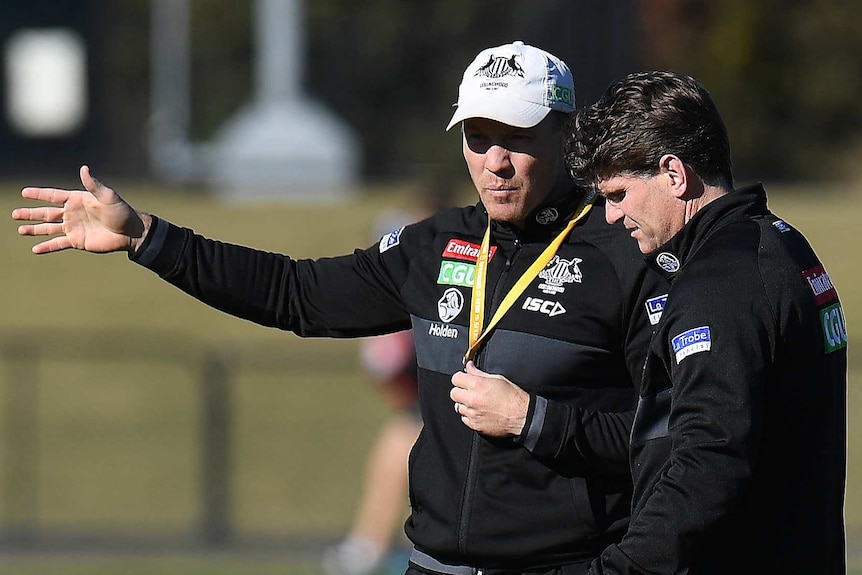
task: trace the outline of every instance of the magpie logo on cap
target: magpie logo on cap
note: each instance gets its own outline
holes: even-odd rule
[[[573,78],[568,66],[560,59],[541,49],[517,41],[513,43],[482,50],[465,71],[459,89],[457,108],[446,129],[450,129],[455,125],[468,118],[486,118],[516,127],[527,128],[537,125],[553,110],[569,113],[574,110],[575,98]]]
[[[519,76],[522,78],[526,76],[523,69],[517,62],[517,56],[514,55],[510,57],[498,56],[491,54],[487,62],[476,71],[475,75],[494,79],[512,75]],[[498,86],[495,84],[488,84],[485,86]]]

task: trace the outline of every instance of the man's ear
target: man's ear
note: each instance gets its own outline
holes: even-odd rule
[[[684,199],[689,189],[689,173],[684,164],[678,157],[672,154],[664,154],[659,161],[660,174],[666,177],[669,185],[669,189],[674,196],[679,199]]]

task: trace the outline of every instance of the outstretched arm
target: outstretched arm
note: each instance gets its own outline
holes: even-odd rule
[[[75,249],[96,253],[105,253],[123,251],[134,253],[144,240],[152,221],[149,215],[137,212],[110,188],[103,185],[91,175],[88,166],[81,166],[80,177],[85,190],[81,191],[29,187],[21,190],[24,198],[47,203],[53,205],[33,208],[18,208],[12,211],[12,219],[28,223],[19,225],[18,233],[25,236],[55,236],[32,246],[33,254],[45,254],[70,249]]]

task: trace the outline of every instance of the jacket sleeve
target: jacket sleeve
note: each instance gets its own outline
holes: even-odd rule
[[[226,313],[263,325],[293,332],[300,336],[351,337],[379,334],[410,328],[409,317],[400,298],[397,285],[376,246],[344,256],[314,260],[295,260],[290,257],[208,239],[154,217],[154,225],[143,245],[131,259],[155,272],[163,279],[202,302]]]
[[[617,258],[617,288],[613,293],[618,293],[617,309],[608,318],[618,325],[619,340],[617,344],[620,349],[618,360],[625,363],[624,371],[630,382],[630,409],[617,411],[601,411],[584,409],[576,403],[568,404],[550,400],[540,396],[531,396],[527,420],[521,438],[526,448],[538,456],[555,460],[579,460],[603,467],[617,473],[628,473],[630,461],[629,454],[629,441],[635,410],[635,402],[654,326],[658,321],[667,295],[668,285],[666,280],[646,267],[641,257]]]
[[[576,405],[551,400],[530,393],[530,401],[524,430],[518,440],[531,452],[539,458],[574,463],[583,462],[614,473],[627,473],[629,466],[629,439],[634,411],[614,412],[602,412],[586,410]]]

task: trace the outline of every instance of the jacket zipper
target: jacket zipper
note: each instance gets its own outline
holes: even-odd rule
[[[474,432],[472,436],[467,469],[465,479],[463,500],[458,525],[458,548],[460,553],[467,554],[467,539],[477,475],[479,438],[478,432]],[[502,300],[500,291],[511,268],[513,262],[520,252],[522,245],[521,241],[516,237],[513,243],[513,249],[510,256],[506,260],[503,272],[499,276],[496,283],[491,301],[491,310],[496,309],[498,302]],[[484,369],[485,348],[483,347],[476,356],[474,362],[479,369]]]

